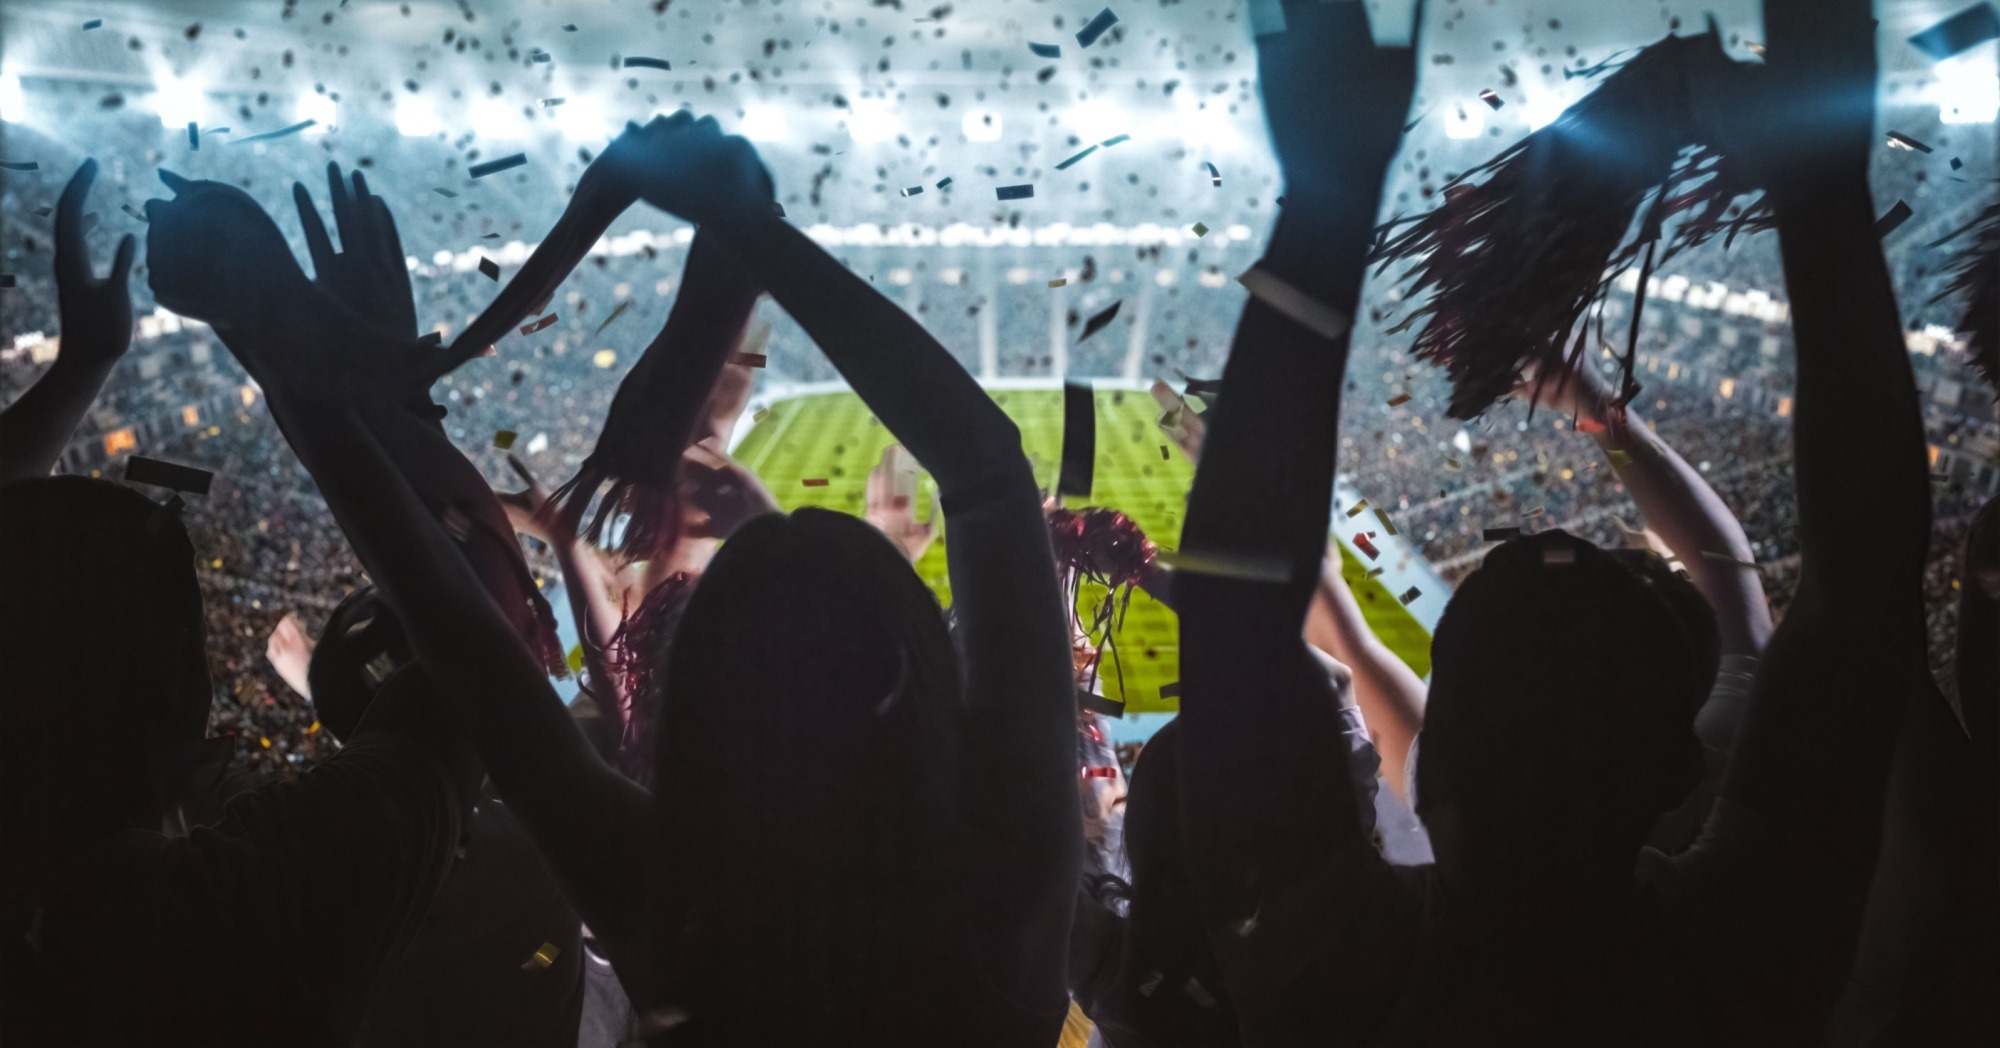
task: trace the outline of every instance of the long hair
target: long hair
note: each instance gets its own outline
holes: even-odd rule
[[[958,663],[939,604],[896,549],[864,521],[831,512],[805,508],[790,516],[771,514],[749,522],[723,546],[690,597],[669,657],[658,729],[655,788],[661,870],[654,917],[666,1003],[686,1016],[675,1037],[703,1043],[825,1043],[936,1037],[888,1002],[917,999],[952,967],[945,959],[960,930],[948,917],[961,876],[958,769],[963,714]]]

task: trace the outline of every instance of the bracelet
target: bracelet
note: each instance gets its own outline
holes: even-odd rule
[[[1351,326],[1350,318],[1288,283],[1259,264],[1242,274],[1238,280],[1252,296],[1310,331],[1328,340],[1338,339],[1347,333]]]

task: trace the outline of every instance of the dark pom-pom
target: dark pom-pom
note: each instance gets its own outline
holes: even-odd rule
[[[626,617],[609,642],[605,662],[617,679],[615,686],[607,682],[608,699],[619,704],[624,730],[617,749],[619,770],[634,781],[649,786],[652,778],[653,745],[662,697],[660,691],[671,643],[696,580],[686,572],[671,575],[648,592],[639,608]]]
[[[677,481],[614,475],[598,464],[596,455],[584,462],[577,475],[553,492],[541,515],[554,534],[580,536],[631,561],[645,561],[669,554],[682,536],[682,515]],[[612,486],[599,498],[598,491],[608,479]],[[591,515],[587,526],[582,523],[586,513]]]
[[[1405,298],[1430,297],[1391,332],[1403,332],[1423,320],[1414,348],[1418,357],[1444,367],[1455,385],[1448,413],[1458,419],[1474,418],[1515,389],[1528,365],[1553,375],[1585,351],[1592,308],[1599,309],[1619,271],[1644,259],[1633,327],[1653,266],[1720,233],[1769,228],[1768,211],[1735,203],[1756,187],[1743,167],[1704,143],[1690,103],[1692,84],[1731,66],[1715,32],[1693,37],[1669,37],[1640,51],[1555,122],[1444,187],[1444,204],[1426,214],[1385,225],[1374,257],[1383,267],[1408,262]],[[1637,392],[1628,349],[1622,400]]]
[[[1134,521],[1123,513],[1109,508],[1057,509],[1049,511],[1048,522],[1055,562],[1071,614],[1074,618],[1082,584],[1089,582],[1106,587],[1105,597],[1091,610],[1088,620],[1073,619],[1076,629],[1091,645],[1079,654],[1079,673],[1088,673],[1088,685],[1096,682],[1103,650],[1109,647],[1117,659],[1111,633],[1121,623],[1133,590],[1146,579],[1158,550]]]
[[[1927,246],[1936,248],[1968,236],[1968,240],[1953,255],[1945,270],[1951,282],[1930,302],[1934,303],[1956,298],[1965,310],[1957,329],[1966,339],[1967,357],[1989,383],[2000,390],[2000,204],[1988,207],[1973,222]]]

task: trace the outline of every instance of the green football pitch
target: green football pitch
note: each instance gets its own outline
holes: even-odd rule
[[[866,476],[894,440],[852,392],[829,392],[778,400],[764,410],[737,448],[735,456],[764,480],[785,510],[814,505],[859,515],[863,512]],[[1155,543],[1170,550],[1178,543],[1185,494],[1194,474],[1191,464],[1167,442],[1154,423],[1158,408],[1144,391],[1097,390],[1098,436],[1093,495],[1082,503],[1118,508],[1134,519]],[[1178,680],[1178,630],[1173,613],[1143,593],[1135,593],[1121,625],[1114,632],[1115,663],[1107,652],[1103,668],[1103,693],[1123,700],[1131,713],[1173,712],[1178,700],[1162,697],[1161,688]],[[1429,672],[1429,634],[1379,581],[1368,578],[1358,556],[1343,556],[1344,573],[1378,637],[1421,676]],[[1045,488],[1052,488],[1061,451],[1063,393],[1053,390],[996,390],[994,399],[1020,427],[1026,449]],[[945,561],[946,534],[930,548],[916,568],[944,604],[950,600]],[[918,518],[931,513],[931,494],[926,484],[918,493]],[[1079,602],[1089,608],[1102,599],[1103,589],[1086,587]],[[826,481],[807,487],[805,480]]]

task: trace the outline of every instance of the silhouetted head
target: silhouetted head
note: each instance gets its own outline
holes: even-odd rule
[[[0,845],[12,886],[30,886],[45,872],[108,833],[135,826],[157,830],[205,753],[202,745],[210,703],[202,600],[194,569],[194,551],[177,509],[159,506],[137,492],[109,482],[78,477],[25,480],[0,489],[0,658],[8,679],[0,689],[0,801],[5,811],[5,836]]]
[[[1418,809],[1429,831],[1442,876],[1469,891],[1525,892],[1527,886],[1566,887],[1582,879],[1629,878],[1633,857],[1657,816],[1679,804],[1700,777],[1701,751],[1692,729],[1695,714],[1712,687],[1720,652],[1712,612],[1696,590],[1649,552],[1607,551],[1559,531],[1509,541],[1493,551],[1452,597],[1433,637],[1433,673],[1416,776]]]
[[[415,659],[399,618],[373,586],[364,586],[345,597],[332,613],[314,650],[308,667],[308,683],[316,716],[322,727],[342,744],[350,741],[365,712],[385,681]]]
[[[694,589],[675,635],[663,684],[654,787],[664,860],[659,915],[667,990],[696,1026],[751,1040],[785,1040],[909,1021],[907,1016],[867,1014],[941,976],[917,963],[960,930],[938,920],[958,886],[960,793],[957,783],[962,710],[956,657],[940,606],[900,552],[871,525],[841,513],[806,509],[754,518],[727,541]]]

